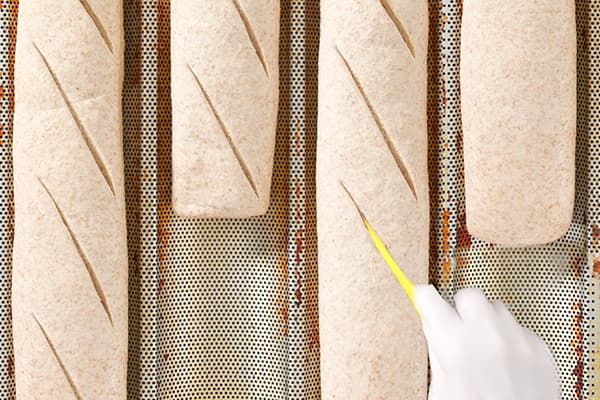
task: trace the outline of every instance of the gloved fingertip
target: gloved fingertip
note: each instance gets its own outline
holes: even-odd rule
[[[483,302],[487,303],[489,302],[486,296],[483,291],[479,288],[475,287],[468,287],[470,288],[465,288],[458,291],[456,293],[454,296],[455,302],[463,301],[468,302]]]
[[[482,319],[490,320],[494,318],[495,312],[494,308],[482,290],[474,287],[460,290],[455,294],[454,299],[456,311],[464,321],[481,321]]]
[[[420,312],[423,323],[432,329],[436,329],[439,326],[444,326],[450,323],[456,322],[458,316],[454,308],[449,305],[441,296],[433,285],[415,285],[414,290],[414,296],[415,302]]]

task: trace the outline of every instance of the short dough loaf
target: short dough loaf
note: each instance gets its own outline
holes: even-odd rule
[[[236,218],[255,216],[266,213],[269,203],[277,120],[279,75],[278,64],[279,22],[279,0],[172,0],[171,6],[172,90],[173,132],[173,206],[176,213],[185,217],[213,217]]]
[[[127,343],[127,293],[128,283],[122,142],[121,93],[123,74],[123,11],[121,0],[63,0],[55,2],[28,0],[20,2],[16,56],[14,139],[15,232],[13,262],[13,294],[12,298],[17,399],[88,399],[121,400],[126,399]]]
[[[357,206],[388,246],[392,254],[416,283],[428,282],[428,208],[427,133],[427,60],[428,14],[426,0],[350,1],[322,0],[317,177],[317,205],[319,260],[319,291],[322,395],[324,400],[385,399],[426,400],[427,395],[427,354],[418,318],[407,297],[378,254],[362,224]]]
[[[501,245],[516,246],[545,244],[561,237],[571,224],[574,202],[575,178],[576,101],[576,29],[574,0],[531,0],[465,1],[462,23],[461,82],[467,223],[470,233],[480,239]]]

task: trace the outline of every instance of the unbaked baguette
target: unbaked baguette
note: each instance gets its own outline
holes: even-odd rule
[[[427,154],[427,58],[428,16],[426,0],[354,1],[321,0],[321,32],[317,174],[317,207],[319,259],[319,294],[321,353],[321,378],[323,399],[386,399],[425,400],[427,396],[427,354],[418,318],[410,302],[374,247],[361,221],[361,211],[387,245],[393,255],[416,283],[428,282],[428,242],[429,216]]]
[[[185,217],[214,217],[237,218],[254,216],[266,213],[269,203],[277,119],[279,74],[278,66],[279,0],[172,0],[171,5],[171,18],[173,141],[173,206],[176,213]]]
[[[576,29],[574,0],[506,0],[502,1],[465,1],[462,23],[461,83],[467,223],[470,233],[480,239],[502,245],[515,246],[545,244],[561,237],[570,225],[574,206],[576,119]]]
[[[67,0],[50,3],[42,0],[20,1],[15,72],[14,162],[15,225],[12,305],[17,399],[86,399],[121,400],[126,398],[127,344],[127,285],[128,281],[122,148],[121,93],[124,53],[121,0]]]

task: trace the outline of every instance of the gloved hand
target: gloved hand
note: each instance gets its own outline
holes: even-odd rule
[[[417,285],[414,290],[415,302],[421,313],[423,328],[428,343],[431,371],[431,382],[429,400],[561,400],[560,386],[553,358],[546,344],[531,331],[519,325],[502,302],[490,303],[480,289],[467,289],[459,291],[455,296],[456,308],[452,308],[439,294],[433,286]]]

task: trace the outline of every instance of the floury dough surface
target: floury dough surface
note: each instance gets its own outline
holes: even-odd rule
[[[574,206],[576,125],[576,38],[575,5],[573,0],[531,0],[479,1],[465,0],[462,21],[461,84],[467,222],[470,233],[480,239],[502,245],[515,246],[544,244],[557,239],[565,233],[570,225]]]
[[[171,16],[173,147],[173,206],[176,213],[185,217],[210,217],[239,218],[265,214],[269,204],[277,121],[279,74],[278,58],[279,46],[279,0],[172,0],[171,5]]]
[[[429,206],[427,160],[427,64],[428,18],[427,1],[403,0],[377,1],[346,1],[322,0],[321,5],[321,37],[319,83],[319,116],[317,160],[317,213],[319,257],[319,303],[322,398],[351,400],[374,399],[426,400],[427,396],[427,353],[418,317],[400,286],[380,257],[363,226],[357,207],[361,210],[410,278],[418,283],[428,282]]]
[[[126,398],[128,325],[127,308],[128,281],[121,112],[121,91],[123,75],[123,10],[121,0],[57,1],[28,0],[20,2],[15,70],[14,163],[15,217],[12,300],[16,390],[18,400],[41,399],[88,399],[121,400]]]

